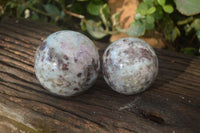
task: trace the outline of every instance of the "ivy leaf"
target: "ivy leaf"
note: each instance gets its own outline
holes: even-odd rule
[[[149,23],[154,23],[155,21],[154,17],[150,15],[146,16],[146,22]]]
[[[185,33],[185,35],[187,35],[192,31],[192,27],[188,24],[187,23],[184,27]]]
[[[103,7],[100,8],[100,15],[102,20],[105,25],[105,26],[109,26],[110,10],[107,4],[104,4]]]
[[[154,18],[157,19],[162,19],[163,18],[163,14],[164,14],[162,10],[162,7],[157,7],[156,11],[153,13]]]
[[[86,27],[86,21],[85,23],[82,19],[80,24],[81,28],[83,31],[87,30]]]
[[[148,4],[143,2],[142,4],[141,2],[136,10],[138,14],[139,13],[142,15],[146,15],[146,13],[148,9]]]
[[[71,9],[72,12],[80,14],[85,14],[85,7],[80,3],[73,3],[70,9]]]
[[[105,33],[104,29],[101,24],[102,23],[98,23],[92,20],[88,20],[85,24],[86,24],[86,28],[89,34],[95,38],[98,39],[100,39],[106,36],[108,34],[106,33]]]
[[[174,27],[174,23],[172,19],[168,16],[169,17],[165,17],[162,21],[162,25],[161,26],[163,27],[163,31],[165,35],[165,37],[166,39],[171,41],[172,39],[172,34]]]
[[[191,26],[191,27],[195,29],[196,31],[200,30],[200,18],[195,19],[192,23]]]
[[[176,7],[178,11],[184,15],[188,16],[195,15],[200,13],[200,0],[175,0]]]
[[[154,2],[154,0],[143,0],[143,2],[147,3]]]
[[[172,41],[175,41],[176,38],[181,35],[181,33],[179,29],[177,28],[179,27],[174,27],[173,31],[172,32]]]
[[[200,42],[200,30],[198,30],[197,33],[197,37],[199,40]],[[199,52],[200,54],[200,50],[199,48]]]
[[[156,8],[154,6],[152,7],[147,10],[147,14],[153,14],[156,10]]]
[[[134,23],[133,21],[128,29],[127,28],[126,34],[130,36],[140,36],[144,35],[145,31],[145,24],[139,21],[134,21]]]
[[[113,27],[119,26],[120,23],[119,22],[120,13],[118,12],[116,13],[115,13],[111,16],[112,24]]]
[[[136,13],[136,15],[134,17],[135,20],[144,19],[146,17],[140,14],[141,13]]]
[[[155,20],[153,16],[149,15],[146,17],[145,23],[146,21],[145,25],[145,28],[148,30],[152,30],[154,28],[155,24],[154,25]]]
[[[60,11],[59,10],[55,5],[50,4],[46,4],[45,3],[44,8],[47,13],[54,15],[52,16],[59,16],[60,15]]]
[[[91,0],[88,5],[87,8],[88,13],[90,13],[92,15],[99,15],[100,14],[100,10],[104,4],[105,3],[101,0]]]
[[[171,5],[165,5],[164,4],[163,9],[165,12],[170,14],[171,13],[175,10],[174,9]]]
[[[157,0],[160,5],[163,6],[165,5],[166,1],[167,0]]]
[[[155,24],[153,23],[145,23],[145,26],[146,30],[153,30],[155,26]]]

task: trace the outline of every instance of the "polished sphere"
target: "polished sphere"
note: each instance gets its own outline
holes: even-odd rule
[[[105,51],[103,57],[103,62],[102,66],[104,78],[108,85],[114,90],[120,93],[128,95],[135,94],[143,91],[147,89],[152,83],[155,79],[157,75],[158,71],[158,60],[156,55],[154,51],[149,44],[142,40],[137,38],[122,38],[112,43]]]
[[[77,94],[86,90],[92,86],[98,75],[98,70],[99,72],[100,66],[99,55],[96,47],[92,41],[87,37],[79,32],[71,31],[63,30],[65,31],[59,31],[54,33],[47,37],[37,49],[35,56],[35,72],[36,76],[44,88],[55,94],[63,96],[71,96]]]

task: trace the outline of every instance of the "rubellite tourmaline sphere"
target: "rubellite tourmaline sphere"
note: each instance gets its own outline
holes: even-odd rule
[[[137,38],[122,38],[112,43],[105,51],[103,57],[103,62],[102,66],[104,78],[108,85],[114,90],[120,93],[128,95],[135,94],[143,91],[147,89],[152,83],[155,79],[157,75],[158,71],[158,60],[156,55],[154,51],[149,44],[142,40]]]
[[[78,32],[65,30],[63,31],[59,31],[54,33],[47,37],[37,49],[35,56],[35,72],[36,76],[44,88],[55,94],[63,96],[71,96],[86,90],[92,86],[98,75],[98,72],[100,68],[100,64],[98,51],[96,47],[92,41],[88,37]]]

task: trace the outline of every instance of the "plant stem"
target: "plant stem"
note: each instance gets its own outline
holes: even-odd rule
[[[85,23],[86,21],[85,16],[75,13],[68,11],[64,9],[64,12],[67,14],[77,18],[82,19]]]

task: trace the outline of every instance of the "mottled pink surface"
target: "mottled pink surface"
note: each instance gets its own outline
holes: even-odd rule
[[[99,57],[97,49],[93,42],[87,37],[80,33],[72,31],[58,31],[48,36],[38,48],[35,55],[35,72],[38,79],[44,88],[48,89],[51,92],[58,95],[66,96],[70,96],[81,92],[87,89],[92,86],[98,75],[98,70],[99,72],[100,66]]]
[[[153,49],[144,41],[140,39],[134,38],[124,38],[116,41],[111,44],[105,51],[103,57],[103,67],[102,65],[104,77],[105,80],[112,89],[120,93],[126,94],[129,95],[138,93],[143,91],[147,89],[152,83],[155,79],[157,75],[158,71],[158,60],[156,55]]]

